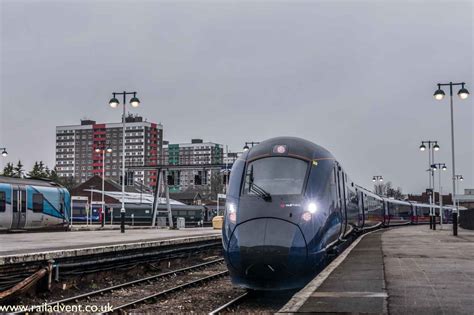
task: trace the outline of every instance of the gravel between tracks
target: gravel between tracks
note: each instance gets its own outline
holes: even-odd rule
[[[71,277],[61,277],[61,282],[53,284],[52,292],[42,292],[35,295],[33,292],[29,295],[23,296],[11,302],[13,304],[32,305],[59,300],[126,282],[165,272],[206,262],[222,257],[216,253],[210,253],[207,255],[197,255],[179,259],[167,260],[163,260],[158,263],[144,264],[128,270],[117,270],[110,272],[104,272]]]
[[[126,310],[131,313],[145,313],[149,314],[168,313],[187,313],[206,314],[221,305],[242,294],[245,290],[233,287],[228,276],[213,280],[202,285],[184,290],[160,300],[153,304],[143,304],[134,309]]]

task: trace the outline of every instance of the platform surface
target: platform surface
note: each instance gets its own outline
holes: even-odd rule
[[[458,237],[452,236],[451,225],[444,225],[442,230],[431,231],[428,226],[410,226],[378,231],[366,235],[356,244],[343,260],[337,258],[326,273],[324,271],[291,299],[280,311],[286,313],[355,313],[378,314],[382,313],[399,314],[474,314],[474,231],[459,229]]]
[[[128,229],[124,234],[117,230],[75,231],[63,232],[43,232],[8,234],[0,234],[0,265],[8,263],[40,259],[41,257],[50,258],[61,256],[61,253],[68,255],[90,254],[99,251],[128,249],[139,246],[143,247],[169,243],[177,244],[194,240],[208,240],[220,238],[222,231],[209,228],[187,228],[178,230],[158,229]]]

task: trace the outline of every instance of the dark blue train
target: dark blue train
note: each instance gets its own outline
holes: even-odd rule
[[[302,287],[324,267],[330,248],[351,234],[369,228],[423,222],[426,215],[426,205],[412,203],[405,201],[383,198],[359,186],[355,185],[331,153],[322,147],[303,139],[288,137],[280,137],[264,141],[243,154],[233,165],[227,194],[226,211],[224,218],[223,237],[224,256],[234,284],[251,289],[286,289]]]
[[[16,230],[63,229],[67,229],[69,225],[70,211],[70,194],[65,188],[53,182],[44,180],[24,179],[0,176],[0,231]]]

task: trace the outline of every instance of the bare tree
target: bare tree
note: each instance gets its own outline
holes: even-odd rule
[[[221,172],[214,172],[211,176],[210,185],[211,185],[210,189],[211,188],[210,196],[212,200],[217,200],[217,195],[221,193],[223,193],[224,188],[223,179],[220,173]]]
[[[395,189],[390,181],[389,181],[385,183],[381,183],[374,185],[375,191],[378,194],[387,197],[392,197],[396,199],[404,199],[404,195],[402,192],[401,186]]]

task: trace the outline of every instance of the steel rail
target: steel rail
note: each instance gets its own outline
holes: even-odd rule
[[[210,312],[209,311],[209,315],[214,315],[219,313],[238,303],[240,303],[244,298],[248,296],[249,292],[246,292],[241,295],[237,297],[225,304],[217,308]]]
[[[139,299],[119,306],[112,309],[112,313],[122,309],[152,300],[156,299],[170,293],[184,289],[210,280],[213,280],[228,274],[228,270],[216,273],[196,280],[191,281],[181,285],[159,292]]]
[[[75,302],[81,299],[88,298],[92,296],[115,290],[145,282],[161,278],[183,272],[190,271],[211,265],[216,264],[224,260],[221,258],[212,261],[199,264],[159,274],[143,278],[120,284],[101,289],[86,293],[75,296],[52,302],[46,304],[51,305],[62,304],[70,302]]]

